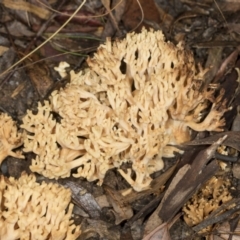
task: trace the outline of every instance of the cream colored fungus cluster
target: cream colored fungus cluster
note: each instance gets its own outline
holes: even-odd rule
[[[8,156],[10,156],[18,158],[24,158],[24,157],[20,151],[13,152],[13,149],[20,147],[23,143],[23,137],[22,135],[19,131],[18,133],[17,124],[8,114],[4,113],[0,113],[0,165],[4,159]]]
[[[204,186],[196,193],[192,197],[183,207],[184,217],[185,222],[190,226],[194,226],[200,223],[212,213],[225,203],[231,200],[232,196],[230,192],[230,188],[231,184],[229,180],[222,177],[216,177],[214,176],[204,184]],[[210,231],[211,227],[208,227],[201,231],[202,232]],[[234,206],[232,204],[230,208]]]
[[[221,104],[222,92],[215,99],[214,91],[206,87],[203,78],[206,71],[200,67],[196,68],[192,53],[180,43],[176,46],[170,42],[166,42],[161,31],[148,31],[144,29],[140,34],[130,33],[122,40],[112,41],[108,38],[105,44],[101,45],[93,57],[88,59],[88,68],[78,73],[70,72],[71,82],[64,88],[51,94],[50,100],[38,105],[38,114],[28,111],[21,126],[26,132],[24,143],[24,152],[35,152],[36,158],[32,161],[31,170],[39,173],[49,178],[67,177],[71,175],[71,170],[75,169],[74,177],[83,177],[90,181],[97,180],[101,184],[107,171],[116,167],[121,174],[136,191],[141,191],[150,187],[151,179],[150,174],[162,169],[163,165],[162,157],[171,157],[176,149],[167,145],[179,144],[190,140],[191,129],[198,131],[221,131],[225,123],[222,117],[226,110],[225,103]],[[127,161],[133,164],[126,172],[119,168]],[[201,113],[210,108],[207,116]],[[56,114],[61,120],[56,120]]]
[[[76,226],[71,219],[73,204],[69,204],[71,200],[71,191],[57,184],[50,183],[48,184],[43,182],[42,184],[37,183],[34,175],[23,174],[18,180],[11,177],[9,178],[5,178],[1,175],[0,182],[0,239],[3,240],[18,240],[16,239],[25,240],[74,240],[81,234],[80,226]]]

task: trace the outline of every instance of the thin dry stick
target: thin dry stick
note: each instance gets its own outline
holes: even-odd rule
[[[101,0],[102,3],[107,11],[108,15],[109,13],[110,19],[112,22],[112,23],[117,31],[119,35],[121,35],[118,25],[114,16],[110,8],[110,0]]]
[[[84,0],[82,3],[76,10],[72,15],[56,32],[47,39],[41,44],[28,54],[21,59],[6,70],[2,73],[1,72],[0,77],[8,72],[16,66],[26,59],[31,55],[38,50],[43,46],[55,36],[66,26],[77,13],[82,7],[86,2],[86,0]]]
[[[221,10],[217,2],[215,1],[217,0],[214,0],[214,2],[220,13],[222,17],[226,24],[227,24],[227,23],[226,19]]]
[[[42,34],[46,29],[49,23],[55,18],[57,14],[55,13],[53,13],[42,25],[35,36],[27,47],[24,52],[24,54],[26,54],[30,51],[31,47],[35,44],[39,36],[43,35]],[[59,10],[60,9],[62,5],[66,2],[66,0],[62,0],[58,6]]]
[[[44,6],[51,11],[59,14],[65,16],[70,16],[70,14],[64,13],[61,12],[48,6],[42,2],[38,0],[36,1],[38,2]],[[96,18],[103,17],[109,14],[109,12],[99,15],[94,15],[88,17],[90,18]],[[117,5],[120,5],[123,0],[122,0],[118,2],[114,7],[110,9],[111,12],[119,6]],[[80,18],[81,17],[76,16],[76,18]]]
[[[220,7],[216,0],[214,0],[214,2],[223,19],[226,25],[226,27],[230,30],[228,26],[228,23],[223,13],[220,8]],[[233,39],[237,41],[235,38],[235,37],[232,33],[232,31],[229,31],[229,33]]]
[[[136,27],[129,32],[131,32],[135,31],[141,24],[143,22],[144,18],[144,12],[142,7],[139,1],[140,0],[136,0],[139,6],[142,16],[140,21]]]

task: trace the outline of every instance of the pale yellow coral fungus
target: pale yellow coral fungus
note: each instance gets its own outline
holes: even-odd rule
[[[232,196],[230,192],[229,193],[229,188],[231,185],[230,181],[221,177],[215,177],[215,176],[208,180],[204,185],[198,192],[193,195],[191,199],[187,202],[183,208],[185,222],[190,226],[192,226],[196,225],[201,222],[206,218],[214,211],[218,209],[222,204],[232,199]]]
[[[59,240],[74,240],[81,234],[80,226],[74,225],[71,219],[73,204],[70,204],[71,198],[71,191],[57,184],[49,183],[50,184],[43,183],[41,184],[37,183],[34,175],[28,175],[24,174],[17,180],[11,177],[12,178],[7,179],[1,176],[0,181],[0,239],[3,240],[28,240],[38,239],[46,240],[44,239]]]
[[[24,158],[24,156],[19,151],[15,152],[11,151],[16,148],[17,148],[23,144],[23,139],[22,135],[18,130],[16,124],[16,122],[12,120],[12,118],[5,113],[0,113],[0,165],[4,159],[8,156],[12,156],[18,158]]]
[[[94,57],[88,59],[89,68],[79,73],[71,72],[71,82],[63,89],[53,92],[49,102],[39,106],[37,115],[33,115],[30,111],[23,119],[22,127],[29,133],[24,141],[25,151],[33,151],[38,155],[32,164],[32,170],[51,178],[65,177],[70,175],[71,169],[77,168],[74,177],[85,177],[90,181],[98,179],[101,184],[108,169],[117,167],[122,175],[136,191],[140,191],[149,187],[152,180],[150,174],[163,168],[162,156],[172,156],[175,148],[167,146],[167,144],[178,144],[190,140],[191,128],[197,131],[210,130],[220,131],[224,125],[223,114],[227,109],[220,102],[222,95],[215,99],[212,91],[208,91],[204,86],[204,81],[203,77],[206,71],[201,68],[196,69],[192,53],[181,44],[175,45],[165,40],[161,31],[148,31],[144,29],[140,34],[130,33],[124,39],[113,42],[108,38],[105,44],[100,46]],[[125,172],[119,168],[123,162],[131,162],[133,167]],[[202,117],[201,112],[207,108],[212,105],[208,116]],[[60,123],[53,119],[52,111],[59,114],[61,118]],[[133,178],[132,170],[135,174]]]

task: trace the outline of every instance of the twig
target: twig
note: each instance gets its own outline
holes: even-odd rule
[[[0,77],[8,72],[20,63],[26,59],[30,56],[35,52],[38,50],[53,38],[68,24],[77,13],[82,7],[85,4],[86,0],[84,0],[82,3],[76,10],[72,15],[58,30],[46,40],[32,51],[21,59],[6,70],[2,73],[1,72]]]
[[[53,19],[57,16],[57,13],[53,13],[49,18],[48,20],[43,23],[45,24],[42,24],[42,25],[35,36],[25,50],[25,54],[27,54],[30,50],[33,45],[34,45],[40,35],[41,37],[44,31],[45,32],[46,29],[49,24],[52,20]],[[65,0],[64,0],[58,5],[58,9],[60,9],[62,5],[67,1]]]
[[[130,31],[132,32],[136,30],[142,23],[144,19],[144,12],[142,7],[139,1],[140,0],[136,0],[139,6],[142,16],[140,21],[137,26],[133,29]]]

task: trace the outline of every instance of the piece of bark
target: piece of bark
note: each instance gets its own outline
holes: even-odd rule
[[[207,165],[208,161],[213,157],[218,146],[226,139],[227,135],[224,135],[223,137],[214,142],[211,146],[206,149],[199,152],[195,158],[191,165],[188,163],[182,166],[178,171],[172,180],[164,195],[163,199],[158,207],[148,220],[145,229],[144,236],[146,236],[152,231],[164,222],[169,222],[188,200],[197,189],[201,187],[202,184],[215,174],[218,169],[218,165],[216,160],[214,160]]]
[[[220,138],[216,141],[209,147],[205,150],[201,150],[193,162],[191,166],[186,165],[181,168],[178,173],[174,178],[166,192],[164,197],[160,205],[159,216],[163,221],[167,222],[171,220],[177,212],[191,196],[193,193],[217,171],[218,167],[216,160],[213,161],[207,165],[208,161],[213,157],[217,148],[227,137],[226,133],[224,136]],[[180,178],[181,174],[184,177]]]
[[[172,187],[170,183],[170,189],[169,187],[170,192],[166,191],[166,198],[163,199],[160,205],[160,209],[159,214],[160,218],[165,222],[169,222],[180,209],[188,200],[197,189],[198,189],[209,179],[217,172],[218,168],[218,164],[216,160],[214,160],[204,168],[202,168],[201,164],[194,164],[188,168],[182,169],[187,172],[185,172],[184,176],[180,179],[181,178],[175,179],[179,182],[174,182]],[[204,159],[208,160],[203,155],[202,159],[195,159],[195,162],[200,161]],[[182,172],[179,172],[180,177],[181,176]],[[199,154],[202,155],[202,152]]]
[[[220,137],[221,138],[226,135],[228,136],[226,140],[224,141],[224,145],[230,147],[234,148],[239,151],[240,151],[240,131],[228,131],[230,132],[226,132],[218,133],[214,135],[207,137],[203,139],[197,139],[183,144],[182,146],[185,146],[210,145],[217,141]]]
[[[239,46],[224,60],[219,69],[213,81],[213,83],[215,83],[219,82],[222,77],[228,72],[232,69],[235,64],[236,61],[239,54],[240,48],[240,46]]]
[[[107,198],[109,202],[112,206],[114,210],[115,220],[115,224],[117,225],[121,223],[122,221],[130,219],[133,215],[133,211],[130,205],[126,203],[124,203],[123,198],[123,196],[117,191],[107,186],[104,186],[104,190],[106,191]]]
[[[97,203],[92,195],[93,194],[88,193],[86,189],[82,187],[77,183],[70,181],[66,181],[62,184],[65,186],[71,189],[72,193],[72,199],[75,204],[82,208],[83,208],[84,211],[88,213],[91,218],[98,219],[100,218],[101,209]]]

